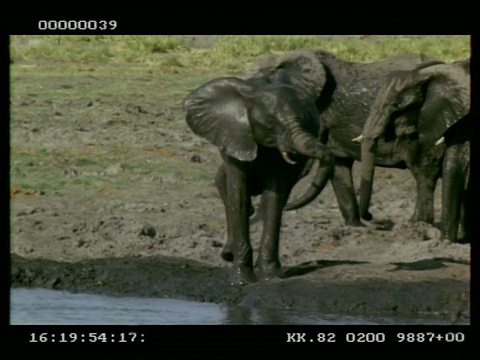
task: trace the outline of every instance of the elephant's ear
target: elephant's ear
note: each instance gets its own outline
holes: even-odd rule
[[[255,90],[253,86],[240,79],[232,77],[224,77],[209,81],[190,93],[184,101],[183,107],[187,123],[194,133],[206,139],[228,155],[242,161],[253,161],[257,154],[257,145],[254,139],[249,120],[248,103]]]
[[[369,117],[365,123],[361,138],[375,138],[385,133],[387,126],[391,120],[395,119],[395,130],[398,135],[404,135],[418,131],[422,141],[431,141],[439,138],[447,128],[462,118],[470,111],[470,80],[469,73],[461,65],[453,64],[438,64],[412,71],[396,71],[391,73],[381,87],[371,109]],[[410,106],[421,104],[417,123],[412,122],[414,118],[407,111]],[[391,117],[395,113],[405,112],[404,116]]]
[[[423,82],[417,80],[414,72],[407,70],[400,70],[391,72],[380,87],[376,97],[371,107],[369,115],[363,127],[362,134],[358,139],[374,139],[385,133],[387,127],[394,118],[392,115],[401,111],[405,112],[405,110],[414,105],[419,104],[424,100],[421,86]],[[407,129],[410,119],[406,116],[399,116],[396,120],[395,126],[404,127],[404,129],[396,129],[396,132],[405,134],[412,130]]]
[[[465,62],[457,62],[455,63],[431,66],[418,71],[419,80],[430,81],[426,91],[424,103],[419,114],[418,127],[418,131],[422,141],[434,141],[441,137],[445,131],[467,115],[470,111],[470,75],[469,66],[463,66]]]

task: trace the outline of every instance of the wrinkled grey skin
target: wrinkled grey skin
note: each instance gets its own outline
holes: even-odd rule
[[[325,172],[326,182],[333,167],[333,156],[318,139],[319,119],[315,103],[326,80],[324,68],[310,52],[296,51],[280,56],[261,57],[258,61],[252,75],[245,80],[233,77],[217,78],[206,83],[191,92],[183,102],[187,124],[195,134],[203,137],[219,148],[223,161],[217,172],[215,182],[225,207],[227,224],[227,242],[222,251],[222,257],[228,261],[233,261],[236,272],[234,283],[243,284],[256,281],[258,276],[263,279],[283,276],[279,259],[279,236],[283,208],[292,188],[311,163],[308,158],[319,159]],[[250,198],[255,195],[261,195],[262,208],[268,215],[263,218],[263,230],[255,273],[253,267],[253,253],[249,236],[249,218],[252,207]]]
[[[360,143],[351,141],[361,133],[379,90],[390,72],[397,70],[411,70],[423,64],[441,63],[421,54],[408,54],[392,56],[381,61],[369,63],[360,63],[341,60],[324,51],[315,51],[316,56],[324,66],[327,73],[327,81],[317,102],[321,127],[319,135],[321,141],[331,148],[335,156],[335,167],[331,182],[342,214],[346,224],[353,226],[363,226],[361,220],[352,177],[352,168],[354,161],[360,161],[361,149]],[[379,137],[375,159],[375,166],[398,168],[409,168],[417,181],[417,204],[414,219],[433,222],[433,190],[439,175],[442,151],[436,149],[428,154],[417,146],[418,140],[411,136],[400,143],[395,142],[395,131],[411,132],[411,128],[397,129],[390,127],[385,137]],[[300,198],[288,202],[285,209],[290,210],[302,207],[312,201],[323,189],[325,182],[325,172],[320,166],[310,187]],[[414,155],[418,151],[427,156],[421,160]],[[370,220],[369,216],[364,214],[365,219]]]
[[[361,135],[362,149],[360,200],[360,212],[363,217],[369,217],[368,209],[371,197],[377,144],[378,140],[387,136],[389,125],[395,128],[395,141],[400,144],[411,137],[418,138],[413,159],[419,163],[432,160],[430,154],[435,154],[439,148],[446,147],[442,172],[442,237],[456,242],[461,208],[469,176],[469,147],[470,75],[470,61],[466,60],[447,64],[439,64],[408,71],[396,71],[391,73],[379,91]],[[437,159],[431,164],[437,168]],[[421,205],[430,207],[430,203]],[[442,141],[437,140],[443,136]],[[434,196],[429,192],[428,196]]]
[[[472,225],[471,220],[473,215],[471,204],[473,194],[471,189],[470,170],[470,146],[471,122],[470,114],[449,128],[444,135],[446,149],[443,163],[442,178],[442,204],[441,227],[441,239],[448,240],[454,242],[471,242],[471,231]]]

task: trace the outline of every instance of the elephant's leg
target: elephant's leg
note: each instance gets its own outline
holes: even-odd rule
[[[461,214],[462,206],[466,200],[465,192],[468,169],[465,162],[460,159],[461,145],[454,145],[446,148],[443,165],[442,188],[442,206],[441,225],[442,239],[446,239],[455,242],[458,240],[458,233],[461,216],[465,221],[465,214]]]
[[[218,169],[215,178],[215,185],[218,191],[224,205],[226,204],[227,196],[227,187],[226,172],[226,168],[225,164],[221,164]]]
[[[457,240],[460,220],[461,212],[461,204],[464,190],[460,183],[450,179],[446,181],[442,179],[442,204],[441,227],[441,238],[449,241],[456,242]]]
[[[256,277],[253,271],[253,253],[250,241],[249,231],[250,196],[247,185],[248,181],[245,165],[239,161],[230,157],[226,157],[226,185],[227,192],[226,211],[228,244],[232,245],[233,253],[233,258],[236,275],[234,282],[239,284],[243,284],[257,281]]]
[[[257,260],[258,274],[263,279],[268,279],[281,276],[281,265],[279,259],[279,242],[281,223],[284,206],[288,197],[289,189],[288,181],[283,174],[278,173],[274,175],[267,181],[266,188],[262,194],[263,229],[258,258]]]
[[[226,168],[224,163],[218,169],[215,178],[215,185],[219,193],[221,199],[224,205],[225,211],[227,213],[227,189]],[[221,256],[224,260],[229,262],[233,262],[233,249],[232,240],[231,236],[227,236],[227,240],[221,252]]]
[[[409,147],[409,157],[406,162],[416,181],[416,201],[415,210],[411,220],[415,222],[421,221],[432,224],[434,223],[434,196],[436,184],[439,178],[441,173],[444,149],[431,144],[425,144],[426,148],[417,143]]]
[[[463,237],[462,242],[469,243],[471,242],[472,234],[471,230],[473,225],[472,221],[473,207],[473,200],[472,198],[473,194],[471,190],[471,184],[469,170],[468,168],[465,175],[466,189],[464,195],[462,206],[463,206],[463,214],[461,225],[463,225]]]
[[[415,209],[414,213],[411,219],[412,221],[417,222],[421,221],[432,224],[434,223],[434,196],[436,184],[439,176],[431,172],[416,172],[412,175],[414,175],[416,183],[416,189],[417,195]]]
[[[353,159],[339,158],[335,158],[335,163],[334,172],[332,180],[332,184],[341,212],[346,224],[350,226],[364,226],[360,220],[358,203],[356,198],[352,175]]]
[[[227,210],[227,181],[226,168],[225,164],[221,164],[218,169],[215,178],[215,185],[218,191],[224,205],[226,212]],[[229,262],[233,262],[234,258],[233,251],[233,246],[232,237],[227,235],[227,240],[221,251],[221,256],[225,261]],[[251,206],[250,197],[247,198],[250,204],[250,215],[253,211],[253,207]]]

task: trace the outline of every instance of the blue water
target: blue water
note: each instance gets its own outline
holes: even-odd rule
[[[361,324],[365,325],[376,324],[451,324],[451,322],[434,319],[371,319],[296,311],[285,309],[261,309],[205,303],[175,299],[155,298],[117,297],[90,294],[74,293],[37,288],[15,288],[11,290],[10,307],[10,324],[20,325],[146,325],[197,324],[201,325],[216,324],[271,324],[340,325]]]

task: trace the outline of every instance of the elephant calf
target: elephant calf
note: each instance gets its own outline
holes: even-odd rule
[[[193,132],[219,148],[223,161],[217,173],[216,183],[225,207],[227,226],[227,241],[221,255],[226,261],[233,261],[236,272],[235,283],[242,284],[256,281],[258,275],[264,279],[282,275],[279,257],[279,239],[282,214],[284,205],[292,188],[309,162],[309,158],[319,159],[326,183],[333,168],[333,156],[326,146],[320,142],[317,136],[319,129],[319,118],[315,103],[326,80],[325,70],[317,58],[307,51],[295,51],[281,56],[264,57],[252,76],[244,80],[236,77],[226,77],[214,79],[193,90],[185,99],[183,105],[187,124]],[[253,269],[253,253],[250,241],[249,220],[251,208],[251,198],[255,195],[261,195],[263,212],[269,215],[263,218],[263,230],[257,264],[259,270],[256,275]]]

